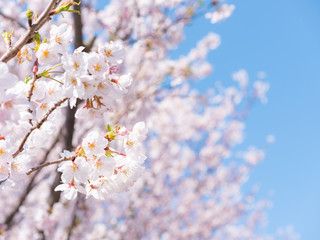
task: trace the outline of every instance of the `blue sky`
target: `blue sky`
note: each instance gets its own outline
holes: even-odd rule
[[[220,81],[226,86],[234,84],[231,80],[231,73],[242,68],[247,69],[252,83],[256,78],[256,74],[260,71],[264,71],[268,74],[266,80],[272,85],[268,95],[269,102],[265,105],[258,104],[253,107],[246,122],[246,139],[244,145],[255,145],[259,147],[265,147],[265,136],[271,133],[276,136],[276,142],[268,147],[265,160],[253,169],[247,186],[252,186],[257,183],[262,184],[258,197],[270,199],[274,206],[268,213],[269,224],[266,231],[274,233],[278,227],[292,225],[301,236],[301,240],[320,240],[320,163],[319,159],[320,147],[320,93],[320,0],[228,0],[227,3],[234,3],[236,7],[234,14],[224,22],[212,25],[207,19],[199,19],[186,29],[186,39],[176,54],[182,54],[194,47],[197,41],[209,31],[217,32],[221,36],[222,42],[221,46],[210,54],[209,61],[213,64],[215,69],[211,77],[198,84],[200,91],[213,86],[215,81]],[[273,197],[268,196],[270,191],[274,192]],[[98,1],[100,6],[103,1]]]
[[[301,239],[314,240],[320,239],[320,176],[319,172],[320,166],[319,156],[320,150],[320,93],[320,1],[314,0],[266,0],[262,1],[252,0],[243,0],[239,1],[226,1],[237,5],[234,14],[227,20],[219,24],[211,25],[208,21],[201,19],[187,29],[186,39],[179,50],[184,51],[194,46],[197,40],[209,31],[217,32],[221,37],[222,45],[210,55],[209,59],[215,69],[211,77],[198,84],[200,89],[206,89],[216,81],[220,81],[226,86],[232,84],[231,73],[243,68],[248,71],[251,82],[256,81],[256,74],[260,71],[265,71],[267,75],[266,81],[270,82],[271,88],[268,94],[269,101],[266,105],[258,104],[253,107],[246,122],[246,136],[245,145],[265,146],[265,136],[271,133],[276,136],[276,142],[268,147],[265,160],[253,169],[249,178],[248,187],[260,182],[261,186],[258,197],[270,199],[274,206],[268,213],[269,222],[267,231],[273,233],[279,227],[290,225],[301,235]],[[273,196],[269,197],[269,192],[274,192]]]

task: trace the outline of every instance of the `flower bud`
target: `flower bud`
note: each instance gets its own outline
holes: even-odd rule
[[[39,67],[38,59],[36,59],[36,62],[35,60],[34,65],[32,69],[32,73],[36,74],[38,71],[38,65]]]
[[[26,13],[26,16],[28,21],[28,25],[31,26],[32,24],[33,11],[30,9],[28,9]]]
[[[37,51],[38,50],[41,43],[41,37],[39,33],[37,32],[36,32],[33,38],[34,42],[35,40],[36,45],[35,50]]]
[[[52,16],[60,13],[65,11],[68,12],[74,12],[80,14],[80,12],[76,10],[72,9],[69,8],[74,5],[79,5],[82,3],[80,2],[78,3],[74,1],[68,1],[66,2],[61,4],[58,8],[53,10],[50,12],[50,16]]]
[[[11,38],[14,32],[15,31],[12,31],[8,32],[4,30],[2,34],[2,36],[6,44],[6,47],[9,48],[11,47]]]

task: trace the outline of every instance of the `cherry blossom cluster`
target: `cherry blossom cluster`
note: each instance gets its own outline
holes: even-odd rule
[[[0,41],[0,51],[1,59],[16,48],[16,43],[40,21],[42,25],[17,53],[17,61],[10,60],[0,64],[0,141],[0,179],[1,183],[0,202],[4,207],[0,219],[0,238],[15,239],[120,239],[128,238],[143,239],[275,239],[259,230],[265,216],[264,212],[271,204],[267,201],[261,201],[256,198],[257,187],[246,193],[242,188],[254,166],[264,159],[265,151],[256,147],[241,148],[241,144],[245,138],[245,124],[244,120],[256,99],[266,104],[269,85],[263,80],[265,73],[259,73],[257,82],[249,85],[249,74],[243,69],[231,75],[239,86],[224,86],[220,83],[211,83],[214,88],[200,93],[194,87],[200,79],[207,78],[213,67],[207,59],[208,53],[220,45],[220,35],[208,32],[190,51],[184,52],[177,59],[172,57],[184,37],[185,26],[196,23],[195,19],[203,16],[214,24],[231,16],[236,7],[223,0],[204,1],[192,0],[107,0],[103,9],[94,5],[104,1],[84,0],[78,5],[79,1],[41,0],[24,0],[10,1],[0,0],[0,28],[6,41]],[[82,12],[79,16],[63,12],[73,10]],[[53,15],[61,11],[65,16]],[[27,16],[21,13],[29,9]],[[150,160],[145,162],[145,154]],[[142,175],[143,168],[148,169]]]
[[[77,98],[86,100],[86,104],[75,116],[79,118],[84,117],[101,117],[106,111],[111,109],[114,99],[120,98],[122,94],[126,92],[132,81],[131,75],[130,74],[119,76],[120,67],[124,54],[124,49],[120,43],[109,42],[109,43],[99,46],[98,53],[92,52],[88,54],[82,52],[83,48],[78,49],[77,48],[73,54],[67,54],[63,56],[62,61],[63,66],[66,71],[63,77],[64,81],[63,89],[67,95],[71,100],[70,105],[74,106]]]
[[[221,21],[229,17],[230,17],[233,12],[235,8],[235,6],[231,4],[223,4],[220,6],[218,6],[217,10],[213,12],[210,12],[206,13],[205,17],[209,19],[210,19],[211,23],[213,23],[213,24]]]
[[[77,101],[84,102],[83,106],[76,112],[75,117],[79,119],[100,119],[111,109],[115,100],[121,98],[132,82],[131,74],[120,75],[120,68],[124,55],[124,48],[120,42],[108,42],[99,46],[96,52],[84,52],[85,47],[80,47],[69,54],[70,43],[73,37],[73,30],[71,25],[64,23],[60,25],[52,25],[49,31],[49,38],[43,40],[38,32],[33,38],[33,43],[24,45],[16,56],[20,65],[26,62],[33,62],[32,75],[27,75],[23,81],[18,81],[18,77],[9,71],[8,64],[0,61],[0,67],[2,74],[0,78],[0,123],[1,127],[0,136],[0,179],[2,186],[14,186],[19,180],[24,178],[25,173],[30,174],[36,167],[37,161],[32,161],[36,148],[46,147],[47,138],[53,135],[62,124],[62,108],[66,106],[68,99],[71,108],[76,106]],[[138,122],[131,133],[123,128],[108,132],[112,134],[112,138],[102,136],[98,130],[90,133],[83,141],[74,158],[70,159],[72,152],[64,151],[61,156],[70,161],[64,163],[58,170],[63,172],[62,177],[63,185],[57,186],[57,190],[66,190],[66,198],[75,199],[77,191],[91,195],[102,200],[108,193],[124,191],[139,177],[146,157],[140,153],[140,146],[145,137],[147,131],[143,122]],[[116,138],[124,143],[124,153],[120,154],[108,145]],[[11,35],[6,34],[3,38],[9,42]],[[70,169],[75,169],[71,176]],[[65,185],[70,187],[64,189]],[[31,171],[26,171],[31,167]]]
[[[83,52],[84,47],[80,47],[71,54],[67,52],[69,44],[72,42],[72,27],[65,23],[58,26],[52,25],[50,32],[50,40],[40,43],[36,54],[37,59],[40,66],[48,67],[39,75],[41,76],[55,80],[57,83],[51,83],[52,87],[49,90],[52,97],[56,93],[57,95],[62,94],[70,99],[70,106],[74,107],[77,99],[85,100],[86,104],[76,115],[77,118],[86,117],[97,118],[102,116],[105,112],[110,110],[114,100],[121,97],[126,92],[132,81],[131,74],[120,75],[120,65],[124,56],[124,50],[121,42],[110,42],[100,45],[97,52],[91,52],[89,53]],[[25,46],[21,51],[19,61],[23,62],[27,59],[31,59],[32,52],[30,46]],[[57,71],[53,68],[62,65],[64,72],[62,76],[52,77]],[[38,81],[35,85],[43,84]]]
[[[61,153],[61,157],[68,159],[72,158],[72,161],[63,162],[57,171],[62,172],[62,184],[56,187],[55,191],[63,191],[66,198],[72,200],[76,198],[78,192],[85,194],[87,197],[91,195],[97,199],[105,199],[109,194],[123,191],[129,188],[140,176],[143,169],[143,164],[146,157],[141,152],[141,143],[145,140],[148,130],[143,122],[139,122],[134,126],[132,131],[128,131],[124,128],[120,128],[116,127],[112,132],[110,127],[109,132],[104,136],[96,131],[92,131],[83,139],[82,144],[77,147],[76,152],[65,151]],[[113,140],[121,141],[123,145],[124,153],[117,152],[109,146]]]

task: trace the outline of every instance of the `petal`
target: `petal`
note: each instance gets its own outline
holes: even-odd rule
[[[68,185],[66,184],[61,184],[57,186],[54,190],[55,191],[63,191],[67,189],[68,187]]]

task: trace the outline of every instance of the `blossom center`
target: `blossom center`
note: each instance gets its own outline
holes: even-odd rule
[[[101,70],[101,66],[98,64],[97,64],[93,66],[94,70],[96,71],[100,71]]]
[[[50,53],[47,49],[43,51],[43,57],[48,58]]]
[[[3,148],[0,148],[0,156],[5,154],[5,152]]]
[[[55,40],[56,42],[60,44],[62,44],[62,42],[61,37],[57,36],[56,35]]]
[[[0,167],[0,172],[1,174],[5,174],[6,172],[6,167],[2,165]]]
[[[105,50],[105,54],[107,57],[111,57],[112,55],[111,50]]]
[[[76,85],[76,81],[77,82],[75,78],[71,78],[70,80],[73,85]]]
[[[76,70],[79,68],[79,64],[76,62],[75,61],[73,65]]]
[[[91,150],[95,148],[95,143],[93,141],[92,143],[88,143],[88,146]]]
[[[43,110],[47,109],[47,104],[43,103],[44,104],[41,104],[40,108]]]

